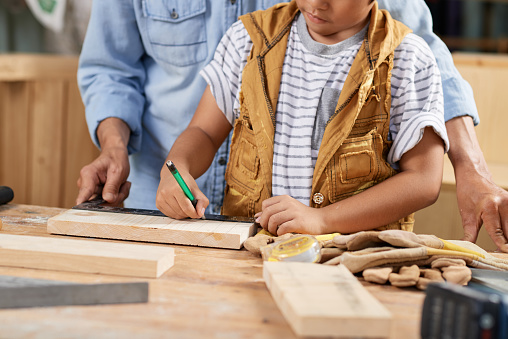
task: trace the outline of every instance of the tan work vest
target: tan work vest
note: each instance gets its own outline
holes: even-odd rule
[[[373,7],[368,33],[354,61],[341,93],[334,113],[327,123],[314,170],[310,206],[315,208],[324,207],[361,192],[390,177],[396,173],[385,160],[391,144],[388,140],[391,100],[391,74],[394,50],[411,30],[401,23],[393,20],[389,13],[378,9],[377,2]],[[292,2],[277,5],[265,11],[258,11],[240,17],[253,42],[253,47],[243,72],[240,96],[240,116],[235,122],[226,177],[227,182],[222,213],[226,215],[239,215],[252,216],[261,210],[262,202],[271,196],[275,122],[275,117],[281,77],[290,29],[298,10],[296,3]],[[380,229],[394,228],[412,231],[414,220],[412,215]]]

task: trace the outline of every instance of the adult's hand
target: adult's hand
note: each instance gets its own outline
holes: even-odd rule
[[[127,153],[122,148],[117,149],[109,149],[103,150],[99,156],[91,163],[83,167],[80,172],[80,177],[77,182],[79,191],[76,203],[79,204],[92,198],[97,195],[102,194],[103,199],[107,201],[110,205],[116,206],[122,203],[128,197],[131,184],[127,179],[130,170]]]
[[[498,248],[500,250],[508,253],[508,192],[497,186],[490,178],[490,173],[485,173],[477,172],[463,178],[457,175],[457,196],[458,204],[461,215],[464,232],[463,240],[476,242],[480,229],[483,225],[490,237]]]
[[[127,145],[130,132],[129,128],[122,120],[115,118],[109,118],[100,123],[97,133],[101,147],[101,155],[91,163],[83,167],[80,172],[80,177],[77,182],[79,189],[78,195],[76,203],[79,204],[92,198],[99,194],[111,205],[115,206],[120,204],[128,197],[131,184],[127,180],[130,170],[128,159]]]
[[[491,175],[477,140],[472,119],[467,116],[452,119],[446,123],[447,130],[450,140],[450,146],[449,157],[454,167],[457,186],[457,197],[464,230],[463,240],[476,242],[480,228],[484,226],[487,232],[499,250],[508,253],[508,192],[497,186],[491,179]]]

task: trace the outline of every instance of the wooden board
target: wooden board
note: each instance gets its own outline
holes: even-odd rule
[[[168,247],[93,241],[47,237],[40,237],[4,234],[0,234],[0,266],[19,267],[89,273],[98,273],[110,275],[118,275],[151,278],[157,278],[174,265],[174,249]]]
[[[48,220],[47,229],[49,233],[79,236],[164,243],[234,249],[240,249],[244,241],[256,231],[256,226],[251,223],[230,222],[194,219],[177,220],[165,217],[90,211],[76,210],[69,210]]]
[[[0,309],[11,308],[41,307],[71,305],[97,305],[112,304],[135,303],[146,303],[148,300],[148,282],[109,283],[87,284],[40,279],[26,278],[0,275]]]
[[[334,266],[307,263],[285,262],[264,262],[263,269],[263,276],[273,298],[295,333],[300,336],[325,337],[348,337],[381,338],[390,336],[392,316],[388,310],[364,288],[354,275],[344,265]]]

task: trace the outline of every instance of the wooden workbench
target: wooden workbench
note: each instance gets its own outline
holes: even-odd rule
[[[279,338],[295,338],[294,334],[275,304],[262,278],[262,261],[245,250],[226,250],[185,246],[172,246],[175,250],[175,265],[159,279],[149,279],[150,287],[149,303],[145,304],[61,307],[0,310],[0,337],[4,338]],[[419,338],[419,326],[424,293],[412,288],[405,289],[364,283],[367,289],[391,311],[394,317],[393,338],[407,339]],[[0,218],[3,222],[1,233],[47,237],[46,228],[47,219],[65,210],[62,209],[27,205],[0,205]],[[78,282],[84,283],[142,281],[148,280],[113,276],[4,267],[0,267],[0,275],[6,275]],[[104,241],[96,239],[88,241]]]

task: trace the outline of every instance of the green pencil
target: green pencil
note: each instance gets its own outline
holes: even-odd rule
[[[181,176],[179,172],[173,162],[169,160],[166,163],[166,165],[176,180],[183,191],[184,193],[191,202],[195,209],[198,200],[195,198],[187,185]]]

